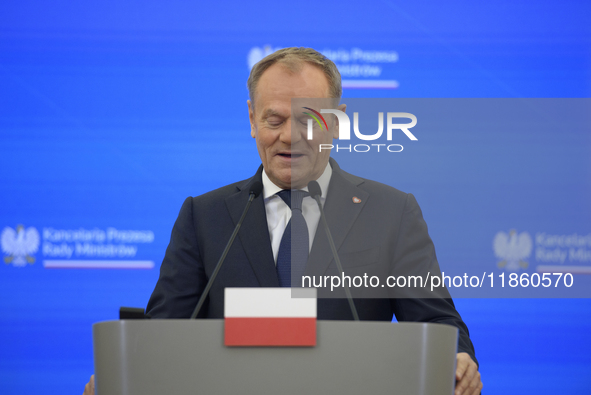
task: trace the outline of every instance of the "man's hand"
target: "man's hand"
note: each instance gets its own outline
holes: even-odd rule
[[[476,364],[467,353],[457,353],[456,380],[456,387],[454,395],[477,395],[481,392],[483,385],[481,381],[481,377]]]
[[[95,393],[94,375],[92,375],[88,383],[86,384],[83,395],[94,395]]]

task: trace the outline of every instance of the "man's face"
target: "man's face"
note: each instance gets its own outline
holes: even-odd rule
[[[330,144],[333,138],[338,138],[338,129],[333,125],[329,125],[329,131],[315,132],[313,140],[306,140],[306,126],[292,130],[291,98],[328,98],[329,87],[327,79],[320,69],[305,62],[300,72],[293,73],[280,64],[275,64],[267,69],[259,80],[254,99],[254,104],[248,101],[252,137],[256,139],[257,148],[265,170],[271,181],[283,189],[299,189],[307,186],[308,182],[317,179],[323,172],[329,160],[330,150],[319,151],[319,144]]]

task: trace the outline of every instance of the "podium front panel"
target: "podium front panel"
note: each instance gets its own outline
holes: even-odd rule
[[[227,347],[223,345],[224,320],[171,320],[129,320],[101,322],[93,325],[96,385],[97,395],[117,395],[256,394],[386,394],[453,395],[458,330],[452,326],[437,324],[336,321],[318,321],[317,347]]]

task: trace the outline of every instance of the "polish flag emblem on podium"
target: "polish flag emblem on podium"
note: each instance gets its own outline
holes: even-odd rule
[[[316,346],[316,331],[317,309],[316,289],[312,288],[225,288],[225,346]]]

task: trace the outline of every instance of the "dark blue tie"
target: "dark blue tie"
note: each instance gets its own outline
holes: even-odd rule
[[[284,190],[278,193],[278,194],[291,209],[292,215],[290,220],[285,229],[279,248],[277,262],[277,270],[280,286],[285,287],[292,286],[292,272],[294,277],[294,281],[293,286],[301,287],[301,280],[309,254],[309,238],[307,225],[304,217],[302,213],[302,202],[304,197],[309,196],[308,192],[300,190]]]

